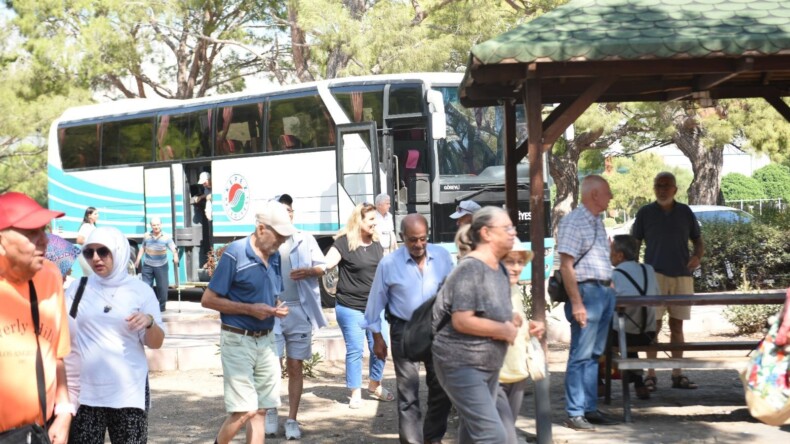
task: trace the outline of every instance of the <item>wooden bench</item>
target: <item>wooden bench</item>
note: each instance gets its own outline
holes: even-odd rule
[[[715,293],[663,296],[621,296],[616,299],[616,316],[613,322],[618,322],[617,344],[608,344],[606,351],[605,403],[611,403],[611,368],[614,361],[622,372],[623,405],[625,422],[631,422],[630,395],[628,380],[628,371],[649,368],[695,368],[699,369],[718,368],[739,368],[748,361],[748,352],[738,356],[692,357],[675,358],[669,357],[647,359],[627,358],[625,351],[643,351],[654,350],[658,352],[687,351],[703,352],[708,351],[750,351],[757,347],[759,341],[692,342],[681,344],[661,343],[644,346],[627,346],[625,335],[625,322],[624,309],[630,307],[679,305],[684,306],[707,305],[744,305],[783,304],[785,300],[785,290],[773,290],[757,293]],[[615,351],[620,355],[613,359]]]

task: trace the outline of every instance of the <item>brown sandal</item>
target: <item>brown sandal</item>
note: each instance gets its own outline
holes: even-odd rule
[[[688,377],[684,375],[680,375],[674,376],[673,374],[672,379],[672,388],[683,389],[697,389],[698,385],[694,382],[690,381]]]
[[[642,386],[638,387],[635,387],[635,392],[638,399],[645,400],[650,399],[650,392],[647,386]]]

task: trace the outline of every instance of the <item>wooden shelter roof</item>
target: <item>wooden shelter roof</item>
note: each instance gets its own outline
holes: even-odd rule
[[[514,29],[473,47],[460,91],[461,103],[468,107],[492,105],[507,97],[522,102],[524,81],[529,77],[541,80],[542,103],[560,103],[577,98],[603,77],[613,79],[597,98],[596,102],[663,101],[710,98],[776,97],[790,95],[790,1],[760,0],[575,0]]]

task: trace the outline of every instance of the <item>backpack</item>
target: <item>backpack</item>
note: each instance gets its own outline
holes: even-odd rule
[[[439,323],[435,333],[432,328],[433,318],[433,309],[436,299],[436,294],[423,303],[414,311],[410,320],[405,323],[402,333],[400,355],[413,362],[427,362],[431,360],[431,347],[434,335],[444,327],[451,319],[450,315],[446,313]]]

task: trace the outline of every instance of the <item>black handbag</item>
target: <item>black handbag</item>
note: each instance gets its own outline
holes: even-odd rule
[[[569,297],[564,285],[562,276],[560,270],[555,270],[552,276],[549,277],[547,290],[551,301],[553,304],[566,303],[569,301]],[[592,249],[597,238],[597,226],[594,227],[594,237],[591,245],[574,263],[574,268],[590,251]]]
[[[0,444],[51,444],[47,431],[44,428],[37,424],[31,424],[0,433]]]
[[[29,281],[30,302],[31,306],[31,313],[37,345],[36,366],[36,373],[39,402],[45,425],[46,423],[46,395],[44,377],[43,360],[39,341],[40,329],[37,295],[33,282]],[[31,424],[16,428],[0,433],[0,444],[51,444],[48,434],[46,429],[40,425],[36,424]]]

